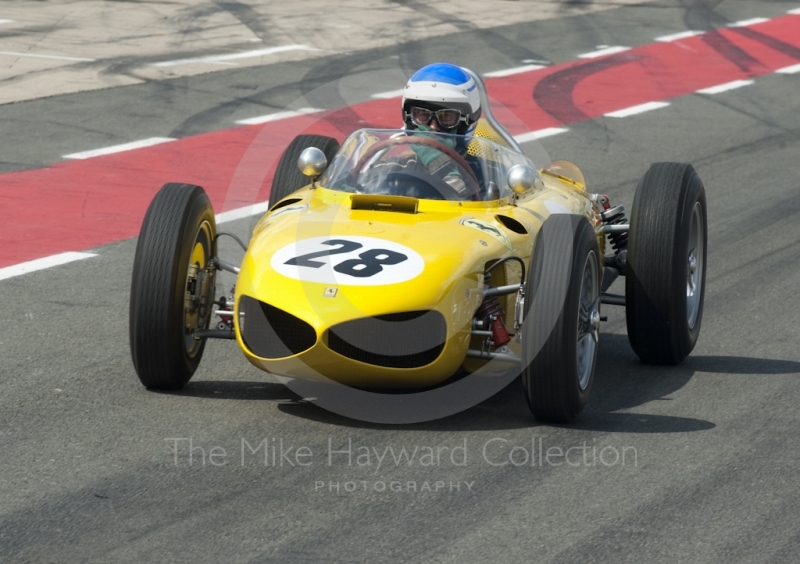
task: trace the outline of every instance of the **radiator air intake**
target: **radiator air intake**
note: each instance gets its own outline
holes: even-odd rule
[[[417,368],[431,363],[437,359],[443,350],[447,335],[445,318],[438,312],[432,310],[398,313],[358,319],[339,324],[330,328],[327,334],[327,343],[329,348],[341,355],[363,363],[390,368]]]
[[[242,296],[239,302],[240,317],[239,326],[243,341],[252,354],[261,358],[282,358],[298,354],[310,348],[315,344],[317,339],[316,332],[311,325],[287,312],[248,296]]]

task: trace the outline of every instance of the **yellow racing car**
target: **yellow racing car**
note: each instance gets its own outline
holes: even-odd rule
[[[268,212],[256,224],[240,267],[217,256],[215,215],[204,190],[197,186],[167,183],[147,210],[136,250],[130,304],[130,340],[134,366],[143,385],[151,389],[180,389],[193,376],[208,338],[235,339],[247,359],[255,366],[292,382],[317,386],[298,393],[319,399],[329,390],[339,390],[320,405],[353,417],[386,422],[384,397],[407,412],[417,409],[411,400],[436,391],[426,402],[450,408],[430,411],[440,416],[465,408],[492,394],[475,392],[520,377],[533,415],[543,422],[571,422],[585,406],[594,376],[603,303],[626,307],[629,341],[644,363],[678,364],[693,350],[701,325],[706,265],[706,202],[703,184],[690,164],[654,163],[639,182],[629,222],[622,207],[611,207],[606,196],[588,192],[582,171],[572,163],[557,160],[539,169],[491,114],[484,84],[478,75],[465,69],[474,78],[485,105],[474,133],[464,136],[432,131],[358,129],[342,142],[318,135],[300,135],[287,148],[276,169]],[[219,269],[238,275],[232,300],[218,295],[215,281]],[[617,275],[625,275],[625,295],[610,295],[607,290]],[[395,420],[412,421],[435,417],[426,412]]]

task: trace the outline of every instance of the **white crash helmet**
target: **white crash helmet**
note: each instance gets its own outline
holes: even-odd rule
[[[462,117],[457,126],[449,131],[463,135],[473,132],[481,114],[480,97],[477,86],[471,76],[458,66],[447,63],[434,63],[419,69],[407,82],[402,100],[403,118],[408,129],[416,129],[417,125],[411,120],[411,107],[421,107],[433,111],[441,109],[454,109],[460,111]]]

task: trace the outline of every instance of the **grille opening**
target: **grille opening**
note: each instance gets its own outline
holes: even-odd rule
[[[241,334],[247,348],[255,355],[262,358],[281,358],[298,354],[312,347],[316,341],[316,332],[312,326],[304,321],[282,310],[248,296],[242,296],[239,306],[240,312],[244,312],[244,318],[240,323]]]
[[[394,356],[377,354],[372,352],[361,349],[341,339],[334,332],[329,332],[329,348],[338,353],[354,360],[368,364],[392,368],[416,368],[424,366],[433,362],[439,357],[443,349],[443,344],[423,352],[411,355]]]
[[[446,324],[442,315],[435,311],[414,311],[364,318],[343,323],[330,328],[327,334],[327,345],[331,350],[349,358],[368,364],[393,368],[417,368],[431,363],[437,359],[443,350],[446,339]]]

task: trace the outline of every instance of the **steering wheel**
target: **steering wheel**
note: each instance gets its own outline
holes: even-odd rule
[[[363,168],[375,154],[381,150],[400,144],[417,145],[424,145],[435,149],[445,154],[455,161],[459,167],[468,173],[467,177],[463,179],[468,189],[472,192],[469,199],[477,199],[480,192],[480,184],[475,173],[465,159],[453,149],[429,137],[409,136],[402,136],[386,139],[378,142],[372,146],[367,150],[353,169],[353,177],[357,178]],[[461,200],[461,197],[455,189],[451,190],[460,197],[456,198]]]

